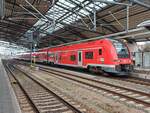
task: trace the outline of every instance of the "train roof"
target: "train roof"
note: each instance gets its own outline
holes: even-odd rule
[[[74,44],[79,44],[81,42],[89,42],[98,40],[102,39],[111,40],[119,40],[117,39],[106,38],[102,38],[96,37],[99,38],[94,40],[94,39],[85,40],[81,41],[77,41],[69,43],[59,45],[55,46],[52,46],[44,48],[38,49],[39,50],[47,49],[52,48],[58,47],[71,45]]]

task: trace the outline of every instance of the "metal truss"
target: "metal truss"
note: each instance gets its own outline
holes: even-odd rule
[[[80,0],[82,1],[76,0],[64,0],[64,3],[60,0],[53,5],[53,6],[43,18],[47,17],[48,20],[54,23],[52,24],[54,25],[50,26],[45,22],[44,22],[39,26],[38,24],[34,25],[36,26],[45,30],[50,33],[54,33],[53,32],[68,26],[74,28],[72,29],[76,28],[82,30],[96,33],[101,34],[101,33],[96,31],[97,25],[96,15],[96,11],[98,11],[104,9],[102,8],[108,5],[106,4],[113,4],[122,5],[127,7],[127,18],[126,31],[128,31],[129,15],[129,6],[131,6],[131,4],[127,4],[114,1],[110,2],[111,1],[95,0]],[[109,25],[111,26],[111,28],[104,26],[103,27],[113,33],[119,31],[113,25]],[[108,21],[103,20],[101,24],[110,24],[106,22]],[[81,33],[78,33],[78,37],[80,35],[80,37],[81,39],[82,37]],[[90,22],[86,23],[86,20],[90,20]],[[72,34],[76,34],[72,32],[71,30]],[[74,25],[71,24],[76,24],[76,26]],[[41,19],[40,21],[42,22]],[[70,33],[70,30],[68,30],[69,31]],[[79,24],[80,22],[80,26]]]
[[[112,34],[101,36],[96,37],[83,40],[73,42],[62,44],[61,43],[61,47],[63,45],[68,45],[78,43],[85,42],[89,41],[96,40],[104,38],[119,39],[131,38],[131,40],[134,40],[136,36],[137,39],[138,36],[142,36],[146,35],[150,36],[150,31],[147,31],[144,27],[140,27],[142,28],[139,28],[128,30],[128,32],[125,31]]]
[[[36,4],[34,3],[39,4],[43,1],[39,0],[24,0],[26,3],[26,5],[22,4],[17,4],[16,0],[12,1],[7,0],[5,1],[13,6],[13,7],[11,11],[11,15],[10,15],[2,22],[0,22],[0,27],[4,28],[9,27],[8,30],[3,31],[1,32],[6,32],[6,36],[11,37],[7,35],[9,34],[13,34],[16,40],[20,37],[28,30],[34,32],[40,32],[38,41],[42,40],[42,37],[45,41],[45,39],[50,37],[52,41],[56,40],[63,43],[66,43],[70,41],[74,41],[75,39],[71,40],[66,38],[62,36],[63,32],[66,31],[74,35],[81,40],[90,38],[86,36],[81,32],[85,31],[93,33],[94,33],[101,36],[106,34],[103,32],[98,31],[97,27],[101,27],[108,31],[112,33],[116,33],[120,31],[121,30],[117,29],[116,25],[110,23],[115,22],[124,29],[126,33],[130,32],[129,25],[129,17],[133,15],[129,15],[130,6],[132,5],[131,3],[135,4],[135,3],[140,5],[148,9],[149,11],[149,5],[144,3],[147,3],[145,2],[141,2],[141,0],[130,0],[130,2],[125,3],[121,1],[125,1],[123,0],[71,0],[52,0],[48,11],[45,15],[38,9],[33,5]],[[124,6],[120,9],[125,9],[126,11],[126,17],[118,18],[115,16],[114,12],[108,11],[110,12],[106,15],[111,15],[113,21],[109,21],[101,18],[103,16],[99,16],[98,13],[110,7],[114,6],[115,5]],[[24,23],[25,20],[29,20],[34,21],[39,20],[34,26]],[[126,25],[122,25],[119,20],[123,18],[126,19]],[[22,16],[22,18],[16,18],[22,13],[25,15],[30,15],[30,17]],[[22,8],[21,12],[17,11],[16,13],[15,8],[15,7],[20,8]],[[18,29],[16,28],[20,28],[20,30],[14,35],[14,31]],[[58,31],[60,31],[60,35],[56,35]]]
[[[39,13],[41,20],[40,20],[42,23],[44,19],[44,23],[40,25],[35,25],[37,30],[41,30],[41,29],[46,31],[50,33],[51,33],[59,29],[67,26],[70,27],[75,28],[86,31],[93,32],[98,34],[102,34],[101,33],[96,31],[96,6],[98,11],[102,6],[100,4],[98,5],[93,2],[95,1],[88,1],[87,3],[87,0],[79,1],[74,1],[72,0],[67,3],[73,4],[75,5],[71,7],[66,5],[66,4],[60,2],[57,2],[51,9],[53,10],[49,10],[47,14],[46,15],[42,15],[28,0],[24,0],[38,13]],[[91,30],[90,26],[84,21],[85,16],[86,18],[87,16],[93,25],[91,26],[94,26]],[[81,20],[82,25],[81,27],[77,26],[71,25],[71,23],[78,21]],[[21,5],[20,5],[21,7],[34,16],[34,17],[40,19],[35,14],[31,12],[27,9]],[[78,31],[78,36],[81,38],[84,36],[79,32]],[[92,17],[91,19],[90,15],[93,11],[94,16],[93,14],[93,18],[94,17],[92,21]],[[69,31],[77,35],[77,32],[74,28],[75,32],[71,31]],[[93,5],[92,11],[90,5]],[[49,36],[53,36],[51,35],[49,34]],[[83,28],[86,27],[87,29]],[[69,13],[68,15],[66,14]],[[59,4],[61,3],[61,5]],[[61,38],[60,40],[62,40]],[[65,12],[62,12],[63,11]],[[63,13],[60,13],[61,12]],[[63,15],[60,15],[61,14]]]

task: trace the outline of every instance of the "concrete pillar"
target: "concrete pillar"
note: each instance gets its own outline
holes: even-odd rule
[[[128,43],[126,44],[128,45],[130,52],[134,53],[132,52],[138,52],[139,50],[138,46],[136,42],[131,42],[133,43]]]
[[[127,44],[131,53],[134,65],[136,64],[136,57],[135,53],[140,51],[139,50],[137,43],[135,42],[130,43],[128,42]]]
[[[5,0],[0,0],[0,19],[3,19],[5,15]]]

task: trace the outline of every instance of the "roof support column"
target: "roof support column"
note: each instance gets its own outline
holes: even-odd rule
[[[129,27],[129,7],[131,7],[127,5],[126,8],[127,8],[126,11],[127,9],[126,16],[127,16],[126,19],[126,30],[128,33]]]
[[[3,19],[5,15],[5,0],[0,0],[0,19]]]
[[[95,1],[93,1],[93,12],[94,16],[92,17],[94,17],[93,24],[94,25],[93,30],[96,31],[96,10],[95,5]]]

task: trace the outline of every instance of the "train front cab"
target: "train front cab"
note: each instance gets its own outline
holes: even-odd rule
[[[115,49],[115,50],[117,57],[113,62],[115,63],[115,65],[108,69],[109,68],[107,68],[103,70],[106,71],[108,73],[112,73],[118,75],[128,75],[132,72],[133,68],[133,62],[131,56],[131,55],[128,48],[126,44],[120,41],[116,40],[111,40],[112,43]]]

